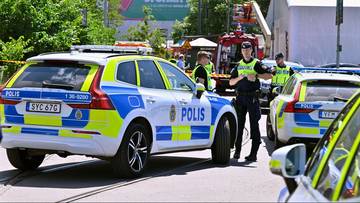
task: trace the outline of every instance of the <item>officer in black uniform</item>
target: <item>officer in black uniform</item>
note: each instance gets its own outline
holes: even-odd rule
[[[262,78],[266,80],[273,78],[271,74],[267,69],[268,68],[262,66],[260,62],[252,57],[252,52],[253,50],[251,42],[244,41],[241,46],[243,59],[239,63],[239,65],[232,70],[231,74],[231,78],[229,82],[231,86],[236,86],[236,92],[237,94],[235,102],[235,107],[237,112],[238,122],[238,134],[237,139],[235,145],[236,148],[234,156],[235,159],[239,159],[241,150],[242,142],[242,137],[246,119],[247,112],[249,112],[250,122],[250,132],[252,141],[252,145],[250,155],[244,158],[248,161],[257,161],[257,152],[261,143],[260,133],[258,121],[260,120],[261,116],[260,107],[258,97],[259,95],[260,83],[258,78]]]

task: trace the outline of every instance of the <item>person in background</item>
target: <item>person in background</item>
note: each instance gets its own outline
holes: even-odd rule
[[[178,58],[177,65],[180,69],[185,70],[184,55],[182,54],[180,54]]]
[[[209,62],[206,66],[205,64],[205,69],[207,70],[209,74],[211,74],[215,72],[215,67],[211,60],[212,60],[211,55],[210,51],[209,53],[208,51],[209,58]]]
[[[210,75],[206,69],[205,67],[209,62],[209,56],[207,52],[203,51],[199,51],[197,54],[197,64],[192,73],[192,79],[196,82],[202,83],[205,87],[206,90],[211,90],[211,80]]]

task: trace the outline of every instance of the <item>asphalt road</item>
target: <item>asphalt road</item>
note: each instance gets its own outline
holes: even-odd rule
[[[279,193],[285,184],[281,178],[270,173],[269,166],[270,155],[273,149],[273,145],[266,137],[265,125],[266,117],[262,116],[260,122],[262,138],[262,144],[259,151],[257,162],[249,163],[244,161],[244,157],[249,153],[251,145],[247,135],[244,141],[244,147],[239,160],[231,160],[230,164],[226,166],[215,165],[210,162],[211,155],[210,150],[176,153],[154,156],[149,163],[149,167],[143,177],[135,180],[117,179],[112,176],[110,166],[106,161],[78,156],[71,156],[65,159],[54,155],[48,156],[42,165],[37,171],[22,173],[16,170],[8,163],[5,150],[0,147],[0,201],[9,202],[44,202],[61,202],[79,201],[83,202],[118,201],[175,201],[179,202],[194,201],[210,202],[229,201],[276,201]]]

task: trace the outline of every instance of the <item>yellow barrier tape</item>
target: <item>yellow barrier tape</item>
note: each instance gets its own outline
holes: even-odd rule
[[[0,60],[0,62],[7,63],[11,63],[22,64],[26,64],[26,61],[22,61],[10,60]]]

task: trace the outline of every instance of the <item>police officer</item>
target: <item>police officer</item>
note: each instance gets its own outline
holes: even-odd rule
[[[208,63],[209,65],[209,56],[207,52],[203,51],[199,51],[197,55],[197,64],[192,73],[192,78],[195,82],[199,82],[203,84],[204,85],[206,90],[211,90],[211,79],[210,75],[206,69],[205,67]]]
[[[273,101],[274,95],[272,94],[272,90],[276,87],[283,87],[291,75],[295,74],[294,73],[290,66],[286,66],[284,62],[284,56],[282,53],[278,53],[275,57],[276,63],[277,65],[273,67],[272,73],[274,76],[272,77],[271,88],[269,99],[269,103],[272,99]]]
[[[208,52],[209,58],[209,63],[205,65],[205,68],[208,72],[210,74],[214,72],[215,72],[214,65],[211,60],[211,54],[212,53]]]
[[[237,139],[235,145],[236,148],[234,156],[235,159],[239,159],[241,150],[242,142],[242,137],[246,119],[246,113],[249,112],[250,122],[250,132],[252,141],[252,145],[250,154],[244,158],[248,161],[257,161],[257,152],[261,143],[259,126],[258,122],[261,117],[260,107],[258,97],[260,87],[260,83],[258,78],[262,78],[266,80],[271,79],[272,75],[266,68],[262,67],[261,63],[256,59],[252,57],[252,53],[253,49],[250,42],[244,41],[241,46],[241,50],[243,58],[239,63],[238,66],[233,69],[231,73],[231,78],[229,82],[231,86],[236,86],[236,90],[237,94],[235,103],[235,107],[237,112],[238,122],[238,134]]]

